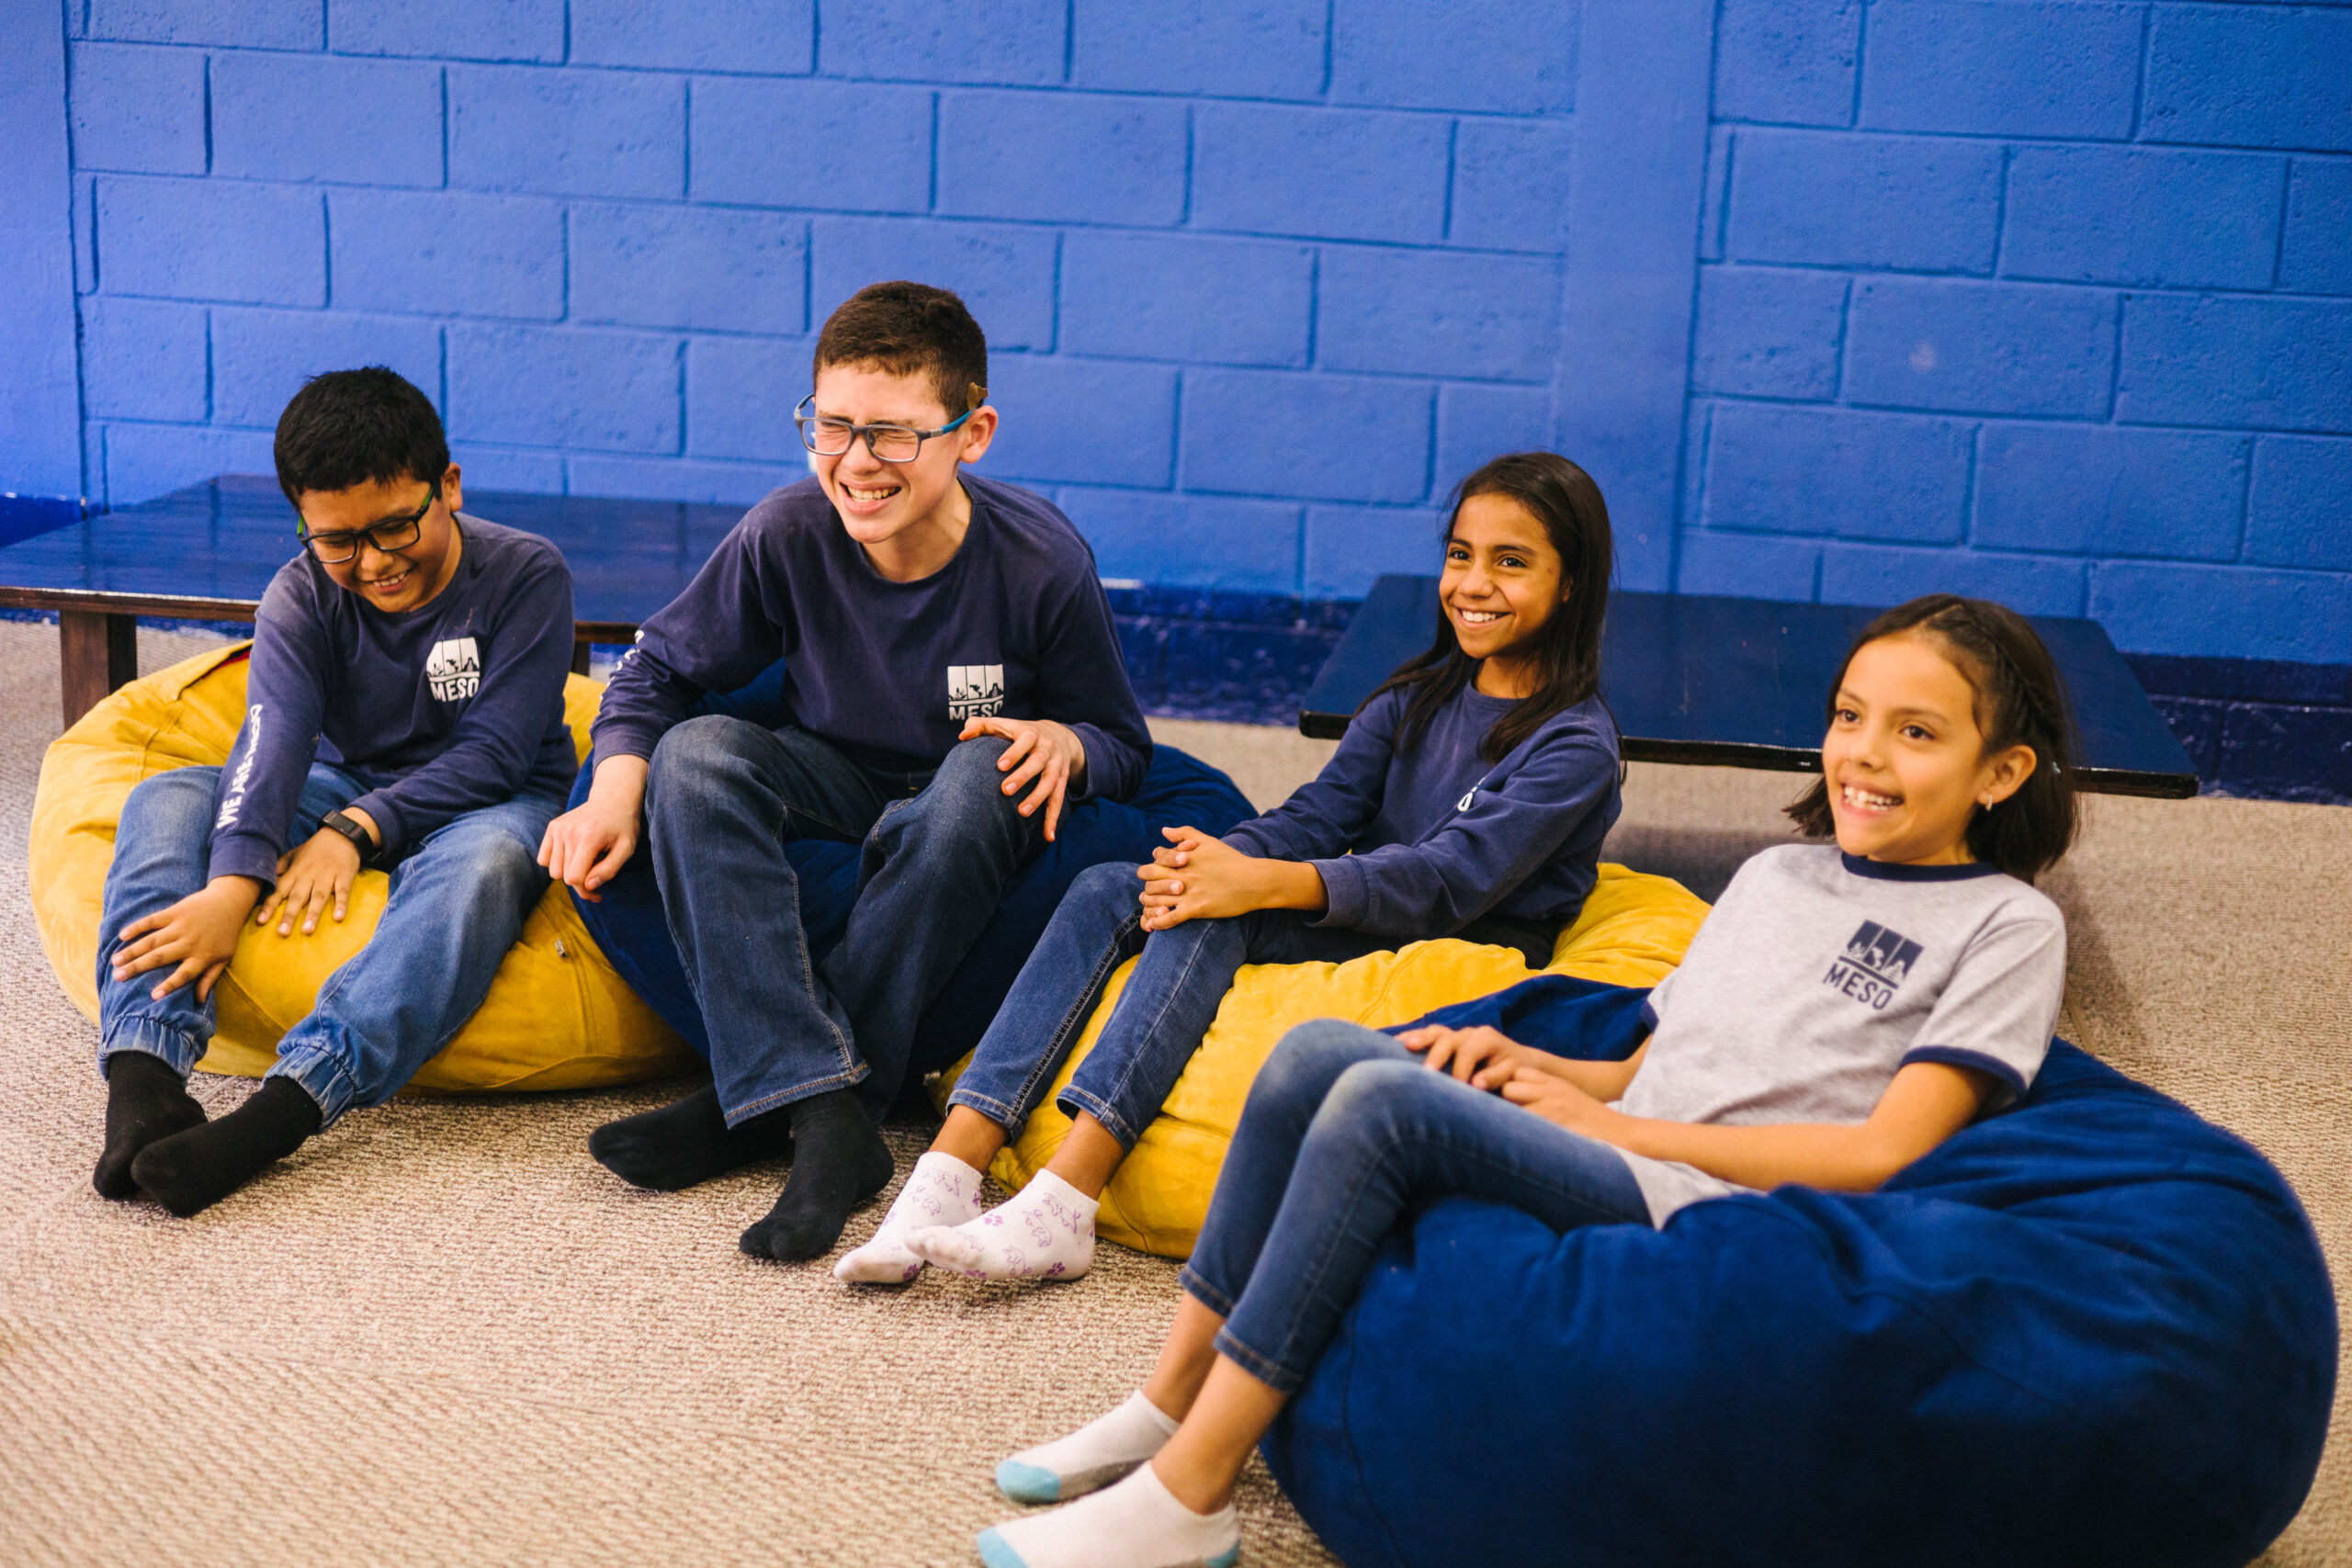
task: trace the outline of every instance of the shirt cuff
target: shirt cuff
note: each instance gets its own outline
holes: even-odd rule
[[[277,853],[268,842],[251,835],[239,833],[214,840],[208,858],[207,878],[232,874],[248,877],[257,882],[266,893],[276,886]]]
[[[378,829],[380,838],[377,859],[381,863],[389,860],[404,843],[406,836],[400,808],[386,792],[379,790],[361,796],[342,808],[347,813],[355,808],[366,813]]]
[[[1311,925],[1346,929],[1362,929],[1368,904],[1368,892],[1363,871],[1352,855],[1331,859],[1308,861],[1322,881],[1328,903],[1324,913],[1306,922]]]
[[[1100,773],[1100,765],[1110,754],[1111,743],[1107,735],[1099,727],[1086,723],[1077,723],[1068,726],[1078,738],[1085,754],[1085,767],[1066,794],[1066,805],[1074,806],[1101,793],[1096,786]]]
[[[2013,1064],[1988,1053],[1962,1047],[1928,1045],[1912,1048],[1901,1060],[1900,1066],[1917,1062],[1932,1062],[1973,1069],[1994,1078],[2006,1093],[1996,1095],[1992,1104],[1996,1107],[2022,1099],[2029,1086],[2026,1077]]]

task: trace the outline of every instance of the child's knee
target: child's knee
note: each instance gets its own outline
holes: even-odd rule
[[[1338,1130],[1396,1118],[1441,1081],[1419,1063],[1390,1060],[1359,1059],[1340,1073],[1327,1092],[1316,1118],[1316,1128]]]
[[[1328,1018],[1309,1021],[1287,1031],[1261,1069],[1251,1091],[1254,1099],[1261,1089],[1269,1099],[1306,1098],[1319,1105],[1341,1078],[1358,1066],[1379,1059],[1388,1037],[1346,1021]]]
[[[707,778],[742,758],[739,731],[749,727],[745,721],[725,715],[701,715],[680,723],[662,735],[649,761],[649,792],[658,788],[664,780],[674,785]]]

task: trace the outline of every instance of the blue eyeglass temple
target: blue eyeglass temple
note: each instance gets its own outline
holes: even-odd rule
[[[928,431],[915,430],[915,434],[926,439],[952,432],[968,421],[977,409],[967,409],[965,412],[942,426]],[[814,420],[820,417],[808,407],[813,401],[813,392],[796,406],[795,421]],[[876,427],[853,424],[849,425],[854,434],[862,434],[865,430]],[[915,429],[910,426],[888,426],[891,428]]]

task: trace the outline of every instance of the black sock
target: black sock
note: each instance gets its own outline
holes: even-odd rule
[[[288,1077],[273,1077],[237,1110],[220,1119],[177,1134],[149,1145],[132,1163],[131,1174],[141,1189],[178,1217],[189,1217],[229,1195],[278,1159],[289,1155],[322,1126],[322,1112],[307,1090]]]
[[[795,1102],[786,1109],[791,1113],[795,1163],[782,1193],[769,1215],[742,1233],[741,1247],[749,1256],[786,1262],[797,1262],[822,1256],[835,1244],[852,1210],[887,1187],[894,1172],[894,1159],[852,1091],[841,1089]]]
[[[141,1051],[120,1051],[109,1055],[107,1062],[107,1100],[103,1150],[93,1175],[93,1186],[105,1198],[126,1201],[140,1190],[130,1172],[133,1160],[150,1144],[205,1122],[204,1109],[188,1095],[184,1078],[161,1058]]]
[[[592,1132],[587,1145],[592,1157],[634,1186],[655,1190],[680,1190],[754,1161],[783,1156],[791,1147],[790,1105],[755,1116],[732,1130],[727,1126],[715,1086],[707,1086],[665,1106],[609,1122]]]

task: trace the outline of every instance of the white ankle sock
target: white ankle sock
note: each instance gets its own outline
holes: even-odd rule
[[[1093,1221],[1099,1205],[1049,1170],[1040,1172],[1024,1190],[1005,1203],[963,1224],[917,1227],[906,1233],[903,1244],[916,1258],[977,1279],[1074,1279],[1088,1271],[1094,1248]]]
[[[832,1272],[842,1282],[899,1284],[914,1280],[923,1263],[902,1242],[907,1231],[922,1226],[959,1224],[978,1213],[981,1174],[952,1156],[931,1150],[920,1158],[873,1237],[838,1260]]]
[[[1067,1501],[1113,1482],[1152,1457],[1177,1430],[1179,1423],[1164,1414],[1138,1390],[1118,1407],[1063,1438],[1014,1454],[999,1464],[995,1476],[1001,1491],[1012,1501],[1033,1504]]]
[[[988,1568],[1230,1568],[1238,1559],[1238,1519],[1231,1503],[1211,1515],[1195,1514],[1176,1499],[1147,1462],[1116,1484],[1064,1507],[1001,1524],[982,1533],[976,1545]]]

